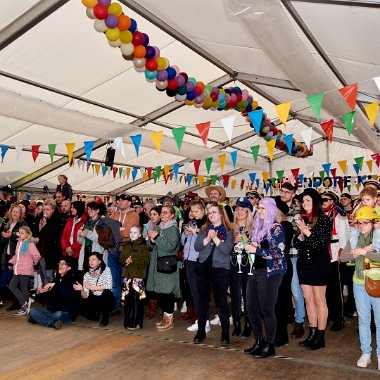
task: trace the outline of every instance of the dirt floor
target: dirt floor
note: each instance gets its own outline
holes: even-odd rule
[[[122,316],[118,315],[112,317],[108,328],[99,328],[98,323],[79,318],[73,323],[63,326],[62,330],[57,330],[27,323],[27,317],[14,316],[12,312],[6,312],[5,308],[0,310],[0,328],[1,336],[0,357],[0,379],[156,379],[238,379],[247,377],[257,379],[294,379],[302,377],[308,379],[366,379],[380,377],[375,352],[368,370],[356,367],[356,361],[360,355],[356,317],[350,320],[341,332],[328,332],[326,338],[326,348],[312,352],[300,347],[294,339],[287,345],[276,350],[277,356],[265,359],[256,359],[243,354],[242,350],[252,345],[253,340],[232,339],[229,348],[219,346],[220,327],[213,326],[204,345],[193,345],[192,340],[195,333],[186,332],[187,322],[178,321],[179,312],[175,313],[175,328],[165,332],[157,332],[154,324],[158,318],[146,322],[143,329],[132,331],[125,330],[122,324]]]

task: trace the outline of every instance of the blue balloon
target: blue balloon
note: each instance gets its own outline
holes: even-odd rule
[[[196,95],[194,91],[191,91],[187,93],[187,99],[190,100],[190,101],[195,99]]]
[[[166,70],[168,74],[168,79],[172,79],[175,78],[176,74],[176,70],[174,68],[170,67],[169,66]]]
[[[132,32],[136,31],[137,27],[137,22],[132,18],[130,18],[131,24],[129,28],[129,31]]]

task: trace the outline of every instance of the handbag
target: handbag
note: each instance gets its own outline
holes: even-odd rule
[[[174,273],[177,269],[177,264],[178,260],[177,255],[171,255],[167,256],[157,257],[157,272],[166,274],[170,274]]]
[[[380,298],[380,279],[376,279],[369,277],[367,273],[373,268],[376,268],[375,271],[380,271],[380,267],[376,266],[376,267],[372,267],[368,264],[365,266],[367,269],[365,276],[365,288],[368,295],[375,298]],[[377,277],[379,276],[377,273]]]

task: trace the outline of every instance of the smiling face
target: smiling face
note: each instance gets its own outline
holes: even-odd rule
[[[219,203],[222,196],[221,195],[218,190],[214,189],[210,191],[210,196],[209,194],[210,201],[216,202]]]
[[[218,207],[214,206],[211,206],[208,211],[208,218],[211,223],[216,226],[220,225],[222,222],[222,216]]]
[[[375,207],[376,205],[377,198],[372,197],[368,195],[364,195],[362,198],[362,205],[365,206]]]
[[[328,197],[329,196],[322,196],[322,209],[324,210],[328,209],[332,206],[334,205],[334,201],[333,199]]]
[[[89,207],[87,211],[87,212],[89,216],[92,220],[96,220],[99,214],[99,210],[95,210]]]
[[[89,258],[89,266],[91,269],[95,269],[101,262],[96,255],[91,255]]]
[[[130,232],[130,240],[133,241],[137,240],[141,235],[140,231],[138,227],[131,227]]]
[[[152,223],[156,225],[157,224],[160,222],[160,216],[156,210],[151,210],[150,213],[150,219],[152,222]]]
[[[162,209],[160,216],[161,217],[161,221],[165,224],[166,224],[171,221],[170,220],[174,218],[174,215],[172,213],[171,208],[163,206]]]
[[[281,200],[289,205],[290,205],[294,196],[294,191],[286,188],[282,188],[280,191],[280,196]]]
[[[309,213],[312,212],[313,202],[312,198],[308,195],[305,195],[302,200],[302,206],[305,211],[305,212]]]
[[[258,207],[257,205],[257,211],[259,219],[265,219],[266,211],[265,207],[262,203],[259,203]]]
[[[248,208],[237,206],[235,210],[235,216],[237,221],[242,220],[246,220],[248,213]]]

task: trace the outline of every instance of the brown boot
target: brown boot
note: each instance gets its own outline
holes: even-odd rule
[[[299,339],[303,337],[304,333],[303,323],[295,323],[293,330],[291,334],[292,337],[296,339]]]
[[[157,326],[158,331],[165,331],[170,329],[174,327],[173,318],[173,314],[170,314],[164,313],[163,319],[161,325]]]
[[[156,315],[157,305],[157,300],[149,300],[148,302],[148,306],[149,308],[145,316],[146,318],[150,320],[151,319]]]

